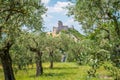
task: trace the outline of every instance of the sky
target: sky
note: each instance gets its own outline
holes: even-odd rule
[[[67,14],[67,10],[63,8],[69,5],[68,4],[72,5],[74,4],[68,1],[70,0],[41,0],[47,8],[48,9],[46,13],[47,14],[42,15],[43,19],[44,19],[44,23],[45,31],[52,31],[53,27],[57,27],[57,24],[59,20],[63,22],[63,25],[65,25],[69,27],[71,27],[73,25],[75,29],[79,31],[81,33],[82,33],[81,26],[78,22],[74,21],[74,18],[73,17],[69,17],[65,14]]]

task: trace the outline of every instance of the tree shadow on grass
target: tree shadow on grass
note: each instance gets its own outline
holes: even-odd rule
[[[76,74],[72,72],[73,73],[67,72],[59,72],[61,73],[55,72],[51,72],[47,73],[42,73],[44,74],[40,76],[50,77],[53,76],[59,76],[70,75],[74,74],[72,75]],[[74,69],[78,69],[78,67],[54,67],[51,69],[47,67],[48,68],[44,68],[44,69],[51,70],[57,70],[62,71],[67,69],[68,70]],[[37,77],[35,75],[30,75],[29,77],[33,78]]]
[[[59,76],[60,77],[61,76],[70,75],[74,75],[75,73],[62,72],[58,73],[45,73],[42,75],[40,76],[46,77]],[[37,76],[33,75],[28,76],[31,78],[35,78]]]
[[[61,70],[64,69],[62,70],[67,69],[78,69],[78,67],[54,67],[52,68],[53,70],[57,69]],[[46,69],[51,69],[49,68],[43,68]]]
[[[58,73],[46,73],[42,76],[50,77],[48,76],[58,76],[71,75],[76,73],[74,73],[62,72]]]

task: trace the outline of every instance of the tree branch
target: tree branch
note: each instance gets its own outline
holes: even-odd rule
[[[107,32],[108,34],[108,36],[106,37],[109,41],[110,39],[110,31],[102,27],[103,28],[99,28]]]
[[[37,41],[33,38],[32,38],[36,45],[38,48],[38,44]]]
[[[29,44],[27,48],[31,51],[34,52],[38,52],[38,50],[37,49],[32,47],[31,47]]]
[[[109,13],[106,14],[114,21],[115,30],[118,36],[120,36],[120,30],[118,24],[118,22],[115,16],[113,14],[113,16]]]
[[[13,44],[11,41],[8,41],[5,45],[5,46],[0,49],[0,52],[2,52],[6,50],[9,50],[10,48]]]

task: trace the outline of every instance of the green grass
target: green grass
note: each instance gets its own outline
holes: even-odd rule
[[[79,66],[75,63],[69,63],[65,62],[67,63],[54,63],[54,67],[53,69],[49,69],[49,63],[43,63],[44,70],[44,74],[42,76],[36,77],[35,75],[35,71],[36,69],[35,68],[27,70],[28,71],[24,70],[19,70],[17,74],[15,74],[16,80],[86,80],[87,76],[86,78],[87,74],[87,70],[90,68],[87,66]],[[107,72],[102,68],[98,70],[98,74],[100,73],[101,76],[110,74]],[[87,79],[90,80],[113,80],[108,78],[107,79],[103,77],[104,78],[97,78]],[[2,69],[0,69],[0,80],[4,80],[3,76],[4,77]]]

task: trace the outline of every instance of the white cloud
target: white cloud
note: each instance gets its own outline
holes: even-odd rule
[[[42,19],[43,17],[44,21],[49,22],[51,19],[52,21],[53,16],[48,14],[44,14],[43,16],[42,14]]]
[[[69,18],[71,19],[67,19],[69,20],[65,22],[65,25],[70,25],[71,23],[71,25],[75,23],[73,22],[75,22],[73,18]]]
[[[69,26],[70,28],[73,24],[73,26],[77,24],[78,25],[80,24],[78,22],[74,20],[74,17],[69,17],[69,18],[64,24]]]
[[[57,3],[52,6],[50,6],[46,5],[46,6],[48,9],[48,11],[46,12],[47,13],[41,16],[43,17],[44,21],[49,21],[51,20],[56,16],[52,15],[57,13],[61,15],[65,15],[67,12],[66,8],[65,10],[64,8],[69,5],[74,5],[70,2],[63,2],[57,1]],[[51,0],[42,0],[43,3],[47,3]]]
[[[82,34],[84,34],[82,28],[82,26],[79,22],[75,21],[73,17],[71,17],[63,24],[70,26],[68,27],[72,27],[72,26]]]
[[[45,5],[49,3],[51,1],[49,0],[41,0],[41,2],[45,4]]]
[[[58,1],[57,3],[52,6],[50,6],[46,5],[46,6],[48,9],[48,11],[46,12],[47,13],[42,16],[45,22],[45,25],[43,26],[47,27],[47,30],[45,31],[50,31],[48,30],[52,31],[53,26],[59,26],[57,25],[57,21],[59,18],[62,22],[63,20],[63,24],[65,25],[68,25],[70,28],[72,24],[73,26],[74,24],[75,28],[79,25],[78,24],[76,21],[75,22],[73,17],[66,17],[66,15],[65,14],[69,11],[64,8],[67,7],[69,5],[75,5],[73,3],[69,2],[62,2]],[[78,28],[77,30],[79,30]]]
[[[46,13],[47,14],[43,14],[42,17],[43,18],[50,18],[50,19],[54,17],[50,15]]]
[[[66,9],[63,9],[69,5],[73,5],[72,4],[71,2],[62,2],[58,1],[53,7],[48,6],[47,9],[48,7],[48,13],[65,13],[66,11]]]
[[[48,7],[48,12],[47,10],[46,14],[42,15],[43,18],[45,22],[49,22],[54,19],[55,15],[54,17],[54,14],[59,13],[61,15],[65,15],[66,12],[67,14],[67,10],[65,9],[64,8],[70,4],[71,5],[73,4],[70,2],[62,2],[58,1],[57,3],[52,6],[50,6],[46,5],[47,9]],[[50,1],[51,0],[46,0],[42,0],[42,3],[44,1],[44,3],[46,3]]]

